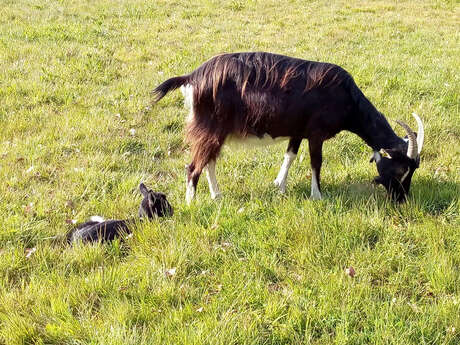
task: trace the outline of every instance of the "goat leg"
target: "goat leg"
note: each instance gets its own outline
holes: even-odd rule
[[[322,147],[323,141],[316,141],[310,140],[309,145],[311,164],[312,169],[311,188],[311,198],[314,200],[319,200],[322,198],[320,188],[320,173],[322,162]]]
[[[274,184],[280,188],[280,192],[284,194],[286,190],[287,178],[290,167],[292,163],[297,155],[302,139],[290,138],[287,150],[284,156],[284,160],[276,179],[275,178]]]

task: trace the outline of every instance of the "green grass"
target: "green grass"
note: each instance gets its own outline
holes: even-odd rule
[[[107,1],[0,0],[0,344],[460,344],[460,220],[459,9],[456,1],[209,1]],[[322,182],[324,201],[309,201],[310,173],[307,142],[290,170],[287,195],[279,195],[272,183],[281,163],[286,144],[235,153],[226,149],[217,164],[217,176],[225,196],[220,202],[211,202],[204,177],[199,183],[197,200],[190,208],[185,205],[184,166],[190,159],[187,146],[183,143],[185,110],[179,91],[151,107],[150,91],[166,78],[187,73],[212,56],[222,52],[265,50],[307,59],[338,63],[350,72],[364,92],[391,122],[399,118],[416,127],[410,115],[414,110],[425,120],[426,133],[421,165],[413,177],[410,201],[396,206],[387,200],[383,189],[370,184],[377,171],[368,161],[370,150],[358,137],[346,132],[325,143]],[[65,234],[71,227],[65,220],[83,221],[92,214],[121,218],[136,214],[141,197],[136,188],[142,180],[158,191],[166,192],[175,209],[175,217],[139,225],[133,238],[124,243],[69,247],[50,237]],[[354,266],[357,275],[352,279],[343,272],[347,266]],[[176,274],[168,278],[164,271],[176,267]],[[29,258],[26,253],[29,248],[37,248]]]

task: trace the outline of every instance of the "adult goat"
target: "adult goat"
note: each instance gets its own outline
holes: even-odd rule
[[[419,156],[422,148],[424,135],[423,122],[414,114],[418,124],[418,136],[403,122],[397,121],[407,132],[408,141],[397,136],[385,118],[362,93],[349,73],[337,65],[303,60],[264,52],[225,54],[215,56],[189,74],[168,79],[152,91],[156,102],[170,91],[181,87],[190,108],[187,127],[187,139],[191,146],[192,161],[187,168],[187,184],[186,199],[189,204],[195,195],[196,186],[202,170],[206,167],[211,197],[216,198],[220,193],[215,174],[215,163],[223,144],[230,139],[288,139],[289,143],[281,169],[274,183],[284,192],[289,168],[297,153],[302,140],[308,139],[312,170],[311,197],[320,200],[320,174],[323,142],[343,130],[348,130],[358,135],[372,148],[379,175],[374,181],[383,185],[394,200],[404,201],[408,193],[412,176],[419,163]],[[382,149],[387,153],[384,157],[379,153]]]

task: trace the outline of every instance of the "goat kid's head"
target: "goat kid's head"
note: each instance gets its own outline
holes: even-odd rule
[[[144,197],[141,203],[139,210],[139,217],[153,218],[155,215],[159,217],[168,216],[173,216],[173,208],[167,200],[165,194],[153,191],[148,189],[142,182],[139,187],[141,193]]]
[[[383,185],[393,200],[400,202],[405,201],[410,189],[411,179],[414,172],[419,166],[420,157],[420,153],[422,149],[424,138],[424,128],[421,120],[415,112],[413,115],[417,121],[418,127],[418,136],[408,125],[401,121],[396,122],[405,129],[407,136],[407,152],[403,152],[397,149],[389,149],[381,150],[382,153],[378,152],[374,153],[373,158],[376,163],[379,176],[374,179],[375,183]]]

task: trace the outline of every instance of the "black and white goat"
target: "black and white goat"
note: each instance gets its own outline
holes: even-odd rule
[[[93,216],[89,221],[79,225],[67,234],[67,243],[84,242],[111,241],[123,234],[127,234],[132,233],[130,229],[135,223],[137,219],[115,220],[106,220],[97,216]],[[144,197],[139,208],[139,217],[142,219],[146,218],[150,220],[156,216],[160,217],[173,215],[173,208],[167,200],[166,195],[162,193],[154,192],[141,183],[139,187],[140,191]]]
[[[288,139],[289,143],[280,171],[274,183],[284,192],[289,168],[297,153],[302,140],[308,138],[312,172],[311,195],[312,199],[320,199],[320,174],[323,142],[343,130],[348,130],[358,135],[372,148],[379,175],[374,181],[385,187],[394,200],[404,201],[408,193],[412,176],[419,163],[419,156],[423,145],[424,131],[422,121],[414,114],[418,124],[418,137],[405,123],[397,122],[407,131],[408,141],[397,136],[385,118],[362,93],[349,73],[337,65],[303,60],[264,52],[226,54],[215,56],[187,75],[172,78],[165,81],[154,90],[155,101],[159,100],[172,90],[181,87],[190,108],[187,127],[187,139],[191,146],[192,162],[188,166],[186,199],[189,204],[194,197],[197,183],[203,168],[206,169],[212,199],[220,194],[215,175],[215,164],[222,146],[230,139],[245,140],[252,138],[261,139]],[[386,151],[387,158],[381,155],[381,149]]]

